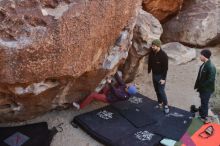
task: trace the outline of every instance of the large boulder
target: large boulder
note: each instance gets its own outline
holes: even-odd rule
[[[155,39],[159,39],[163,31],[162,27],[159,21],[151,14],[141,9],[140,10],[138,16],[136,21],[137,21],[133,31],[133,35],[132,44],[129,50],[128,59],[127,57],[126,62],[124,66],[123,67],[123,73],[124,77],[122,78],[128,82],[132,81],[135,77],[138,72],[139,67],[142,59],[149,54],[150,49],[152,41]]]
[[[152,14],[159,20],[162,22],[166,21],[167,20],[171,17],[178,13],[182,6],[183,2],[183,0],[143,0],[143,9],[148,12]]]
[[[188,62],[194,59],[196,59],[196,50],[192,48],[187,47],[177,42],[171,42],[173,43],[169,43],[162,45],[163,50],[165,51],[170,59],[171,62],[177,65],[183,64]]]
[[[95,89],[99,83],[106,75],[115,71],[120,63],[122,57],[112,63],[109,68],[104,65],[110,54],[115,46],[115,42],[120,35],[121,31],[127,26],[131,31],[136,19],[130,19],[136,15],[136,8],[141,5],[141,1],[125,0],[107,0],[103,1],[95,0],[91,1],[83,0],[29,0],[15,1],[1,0],[0,19],[0,112],[0,122],[7,121],[15,121],[29,119],[52,109],[67,106],[72,102],[83,98]],[[123,46],[129,46],[132,36],[132,31],[129,32],[118,44]],[[120,54],[120,50],[116,50],[116,54]]]
[[[220,31],[219,27],[220,23],[220,19],[219,17],[220,13],[219,9],[220,5],[219,0],[186,0],[184,6],[180,12],[177,16],[163,25],[164,31],[163,35],[162,36],[163,41],[168,42],[180,42],[186,44],[197,46],[206,46],[210,44],[219,43],[220,35]]]

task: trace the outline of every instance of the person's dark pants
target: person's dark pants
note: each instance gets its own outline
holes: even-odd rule
[[[165,84],[162,85],[160,82],[161,78],[162,80],[161,75],[154,75],[152,76],[153,80],[153,83],[155,91],[157,96],[158,102],[159,103],[161,104],[162,102],[165,106],[166,105],[168,104],[167,99],[167,97],[165,91]]]
[[[206,118],[208,115],[208,108],[209,100],[212,94],[211,92],[199,92],[200,96],[199,94],[201,101],[201,105],[199,109],[199,113],[201,117],[202,118]]]

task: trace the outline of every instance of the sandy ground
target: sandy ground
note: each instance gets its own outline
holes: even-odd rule
[[[74,116],[85,112],[90,111],[105,105],[105,104],[98,102],[94,102],[83,110],[77,111],[73,109],[69,109],[61,111],[52,111],[38,118],[26,122],[13,124],[14,123],[6,124],[1,124],[0,126],[15,125],[19,125],[28,123],[32,123],[44,121],[48,122],[49,128],[57,125],[61,123],[65,123],[61,126],[63,127],[63,132],[56,134],[50,146],[103,146],[93,139],[84,132],[79,128],[73,128],[70,123]],[[173,64],[169,64],[169,70],[167,80],[166,88],[169,104],[186,110],[189,110],[190,105],[194,104],[199,106],[199,102],[198,94],[193,90],[195,79],[197,75],[198,70],[201,62],[197,59],[186,64],[177,66]],[[138,76],[134,82],[136,83],[141,93],[151,98],[156,99],[156,96],[154,92],[151,79],[151,75],[147,75],[146,66],[144,69]]]
[[[182,109],[189,110],[190,105],[195,104],[195,105],[199,105],[198,95],[194,90],[194,82],[195,82],[200,63],[197,59],[186,64],[178,66],[174,64],[170,64],[169,66],[169,70],[167,76],[166,91],[168,99],[169,105],[170,105],[178,107]],[[146,68],[145,68],[143,73],[142,73],[136,78],[135,82],[139,88],[140,92],[145,95],[156,100],[156,95],[153,88],[153,84],[151,78],[151,74],[147,74]]]

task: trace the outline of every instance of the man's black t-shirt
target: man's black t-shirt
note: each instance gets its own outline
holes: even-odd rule
[[[156,53],[152,51],[151,52],[149,56],[148,65],[148,73],[152,72],[151,71],[152,69],[153,74],[156,75],[161,75],[163,80],[167,79],[166,78],[168,67],[168,57],[166,53],[165,53],[161,48],[160,51]]]

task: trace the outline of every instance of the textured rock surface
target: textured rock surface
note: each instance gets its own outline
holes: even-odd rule
[[[114,43],[120,32],[134,13],[135,4],[139,2],[125,1],[104,1],[100,3],[99,1],[79,1],[74,0],[69,3],[64,1],[59,3],[55,8],[48,8],[48,4],[40,3],[34,0],[28,0],[15,2],[3,0],[0,4],[4,6],[5,11],[1,10],[1,29],[2,31],[0,39],[1,57],[0,65],[4,67],[0,71],[1,82],[12,83],[23,83],[37,81],[50,77],[57,77],[69,75],[76,77],[81,75],[86,72],[98,67],[101,60],[106,53],[108,48]],[[52,1],[45,1],[43,2],[51,3]],[[124,5],[122,10],[121,5]]]
[[[123,67],[123,71],[124,79],[129,82],[133,80],[136,74],[137,74],[141,59],[149,53],[149,49],[153,40],[156,39],[160,38],[161,35],[163,31],[160,22],[152,15],[142,10],[140,10],[138,15],[136,24],[134,28],[132,43],[132,45],[129,51],[129,54],[125,64]]]
[[[197,0],[199,1],[186,0],[184,6],[180,12],[177,17],[174,18],[168,22],[164,24],[163,29],[164,27],[164,32],[162,36],[162,39],[166,42],[172,42],[174,41],[192,45],[197,46],[205,46],[209,44],[215,43],[219,43],[220,35],[220,27],[219,29],[220,21],[220,16],[219,18],[220,12],[220,1],[218,0]]]
[[[120,59],[113,64],[109,70],[105,68],[103,64],[105,61],[109,51],[111,52],[115,42],[120,35],[121,30],[126,26],[131,23],[128,27],[131,29],[133,21],[130,20],[136,13],[136,9],[141,3],[140,1],[126,0],[110,0],[102,1],[96,0],[92,1],[84,0],[30,0],[16,1],[0,0],[0,11],[0,81],[0,113],[1,117],[0,121],[17,120],[21,120],[28,119],[52,109],[61,107],[65,107],[74,100],[78,100],[87,95],[96,88],[99,83],[109,72],[113,72],[120,62]],[[132,34],[128,34],[126,39],[129,47],[130,39]]]
[[[183,0],[143,0],[143,9],[148,12],[152,14],[159,20],[163,22],[165,21],[172,16],[178,13],[178,12],[181,8],[183,3]]]
[[[192,48],[187,47],[177,42],[172,42],[174,43],[169,43],[162,46],[163,49],[167,54],[170,59],[170,61],[177,65],[186,63],[196,58],[196,50]]]

